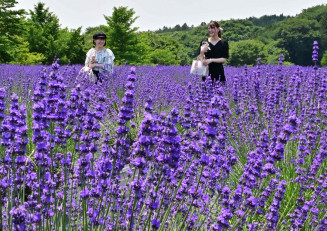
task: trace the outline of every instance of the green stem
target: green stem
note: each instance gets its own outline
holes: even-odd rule
[[[150,219],[151,221],[152,210],[151,210],[148,217],[147,222],[146,221],[144,228],[145,226],[145,230],[150,230],[151,226]],[[149,224],[149,229],[148,227]]]
[[[239,224],[247,214],[249,211],[249,209],[247,209],[245,213],[243,215],[238,221],[235,225],[234,224],[232,228],[231,231],[235,231],[237,227]],[[265,230],[264,228],[263,230]]]
[[[211,206],[211,207],[209,205],[209,203],[208,203],[203,211],[207,211],[206,210],[208,207],[210,207],[209,209],[209,214],[211,214],[211,211],[214,205],[218,203],[217,202],[219,197],[218,194],[215,201]],[[198,230],[202,227],[204,222],[205,222],[206,219],[207,221],[207,217],[204,218],[200,220],[201,224],[197,230]]]
[[[180,202],[177,208],[176,211],[179,211],[179,209],[184,202],[184,198],[181,202],[181,204]],[[172,222],[171,222],[168,228],[168,230],[172,230],[171,229],[170,227],[173,225]]]
[[[2,206],[3,208],[2,204],[2,200],[1,198],[0,200],[0,230],[3,230],[3,226],[2,211]],[[0,195],[2,194],[1,192]],[[0,197],[2,198],[2,196]]]
[[[86,203],[86,199],[83,199],[83,230],[86,231],[87,231],[87,218]]]
[[[8,187],[8,194],[7,209],[8,207],[7,213],[8,221],[7,219],[8,225],[9,230],[12,230],[11,223],[12,225],[12,215],[11,217],[10,212],[12,208],[12,202],[11,198],[13,197],[12,193],[13,195],[13,190],[11,190],[11,187]],[[8,179],[10,179],[10,172],[12,171],[8,170]]]
[[[139,225],[139,221],[142,220],[140,218],[142,214],[144,209],[146,206],[147,205],[143,205],[141,211],[137,220],[138,220],[138,221],[135,227],[135,230],[137,230]],[[148,176],[151,175],[153,174],[153,168],[150,172],[149,170]],[[146,199],[147,199],[149,194],[147,191]],[[161,177],[161,173],[159,177],[160,179]],[[147,182],[148,178],[147,176],[147,180],[146,180]],[[159,183],[160,185],[161,180]]]
[[[190,204],[185,217],[184,218],[183,222],[182,223],[179,227],[179,230],[181,230],[181,229],[184,225],[185,222],[187,218],[193,203],[195,199],[196,198],[193,198],[191,203]],[[197,193],[199,185],[202,175],[204,167],[203,164],[201,167],[200,176],[197,182],[197,184],[195,194]],[[188,223],[186,226],[187,228]]]
[[[76,145],[78,145],[79,148],[79,141],[78,139],[77,143],[78,144],[74,143],[73,148],[74,146],[72,154],[72,164],[71,169],[74,169],[75,165],[75,163]],[[73,181],[74,173],[72,173],[72,176],[70,190],[70,208],[74,207],[72,206],[73,200]],[[69,228],[71,228],[71,222],[69,222]],[[81,135],[79,134],[78,134],[79,136]]]
[[[187,223],[184,228],[183,231],[185,231],[186,230],[188,226],[190,221],[188,222]],[[193,207],[192,212],[190,216],[191,218],[194,213],[194,209]]]
[[[162,207],[163,201],[166,191],[168,183],[169,182],[166,182],[164,192],[160,202],[159,209],[157,215],[157,217],[160,213]]]
[[[172,203],[170,203],[170,204],[164,215],[163,222],[162,220],[161,224],[165,224],[165,223],[168,218],[168,216],[170,212],[172,205]],[[180,180],[175,192],[174,191],[174,196],[171,198],[175,198],[179,188],[182,182],[185,177],[185,174],[184,174],[182,178]],[[188,166],[185,166],[184,171],[185,172],[185,170],[189,168],[192,163],[194,159],[194,157],[193,157]],[[158,231],[161,231],[163,229],[161,225]],[[159,216],[158,214],[157,216]]]
[[[116,157],[114,157],[112,168],[111,174],[110,175],[109,180],[111,180],[114,174],[115,167],[116,161]],[[107,217],[109,214],[110,210],[110,206],[109,206],[105,209],[104,210],[105,217]],[[109,205],[111,205],[111,200],[112,194],[110,194],[109,199]],[[103,227],[99,230],[102,230],[106,227]],[[101,212],[100,210],[99,215]],[[112,217],[111,217],[112,219],[114,218]]]
[[[130,188],[128,195],[129,199],[128,200],[128,204],[131,200],[132,188]],[[124,220],[125,220],[128,208],[126,205],[126,209],[124,213]],[[134,180],[136,173],[136,167],[133,172],[133,180]],[[138,175],[138,181],[139,179],[139,173]]]
[[[38,199],[38,204],[42,203],[41,202],[41,189],[40,185],[41,173],[41,169],[40,165],[37,165],[37,170],[38,190],[37,188],[38,192],[38,196],[37,201]],[[42,222],[41,219],[38,224],[39,226],[39,230],[41,230],[42,224],[41,226]]]
[[[67,192],[67,187],[68,189],[67,182],[67,168],[65,164],[64,171],[64,192],[63,205],[64,209],[63,207],[62,223],[62,231],[65,231],[66,229],[66,208]],[[65,160],[67,157],[66,155]]]
[[[119,223],[120,211],[120,209],[117,215],[117,217],[115,221],[116,226],[115,226],[117,230],[117,224]],[[120,208],[121,208],[123,201],[123,197],[122,199],[123,195],[123,192],[121,195],[121,201],[119,207]]]
[[[137,193],[135,193],[133,206],[132,211],[130,222],[130,230],[132,230],[133,220],[133,215],[134,211],[137,201]],[[140,172],[138,175],[137,184],[139,183],[140,176]]]

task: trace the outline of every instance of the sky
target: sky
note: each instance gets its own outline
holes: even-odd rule
[[[133,8],[135,12],[135,16],[139,17],[133,25],[139,28],[139,31],[156,30],[164,27],[173,27],[178,24],[182,25],[186,22],[190,27],[191,25],[198,26],[202,21],[207,23],[211,20],[215,20],[244,19],[252,16],[257,17],[265,15],[281,14],[285,15],[295,16],[300,13],[304,9],[318,5],[327,4],[327,0],[203,0],[109,0],[41,0],[49,10],[54,13],[58,17],[62,28],[67,27],[70,29],[75,29],[82,26],[83,31],[88,27],[93,27],[107,24],[103,15],[111,16],[114,7],[125,6],[129,9]],[[32,10],[34,6],[39,0],[17,0],[16,9],[21,9]]]

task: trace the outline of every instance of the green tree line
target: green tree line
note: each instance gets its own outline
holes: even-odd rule
[[[38,2],[30,12],[23,10],[15,10],[17,0],[0,0],[0,63],[31,64],[41,63],[46,64],[51,64],[55,58],[60,58],[61,64],[80,64],[84,63],[86,51],[92,47],[92,34],[97,31],[103,31],[108,35],[107,45],[116,55],[115,64],[150,65],[190,65],[191,61],[197,56],[200,41],[207,37],[206,21],[197,26],[184,24],[175,26],[171,28],[166,26],[156,31],[140,31],[133,24],[138,18],[134,10],[127,7],[114,7],[112,15],[104,15],[107,24],[86,28],[83,33],[82,27],[75,29],[62,28],[58,18],[44,3]],[[245,19],[232,19],[219,22],[223,29],[223,38],[229,41],[230,47],[230,57],[227,64],[236,66],[245,65],[255,65],[259,56],[262,63],[277,63],[279,55],[284,54],[286,64],[311,65],[312,45],[315,40],[319,42],[319,59],[322,65],[327,65],[327,5],[319,5],[304,10],[295,17],[280,15],[265,15],[259,18],[253,17]]]

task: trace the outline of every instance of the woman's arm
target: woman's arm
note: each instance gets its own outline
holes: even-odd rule
[[[204,53],[205,52],[202,53],[201,51],[198,57],[198,59],[202,61],[203,59],[204,61],[204,56],[205,58]]]
[[[102,65],[98,63],[89,63],[89,67],[92,68],[96,68],[103,69],[103,65]]]
[[[95,64],[95,55],[92,55],[92,49],[90,49],[87,53],[86,55],[85,66],[88,66],[89,68],[93,68],[95,67],[94,62]]]
[[[85,64],[85,66],[89,66],[90,60],[91,62],[91,57],[89,55],[89,51],[86,55]]]
[[[225,63],[227,60],[227,58],[209,58],[211,59],[207,59],[203,60],[203,64],[206,65],[210,64],[211,63]]]
[[[208,51],[209,47],[209,44],[207,43],[203,45],[201,45],[199,54],[198,59],[202,61],[203,59],[204,61],[205,56],[204,54]]]

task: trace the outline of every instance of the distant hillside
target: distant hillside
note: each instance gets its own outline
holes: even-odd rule
[[[263,27],[267,27],[277,22],[282,21],[285,19],[290,18],[292,17],[290,16],[285,16],[282,14],[278,15],[266,15],[259,17],[261,18],[252,17],[246,18],[251,21],[252,21],[255,26]]]
[[[278,15],[265,15],[260,17],[260,18],[255,17],[251,17],[244,19],[247,20],[252,21],[253,25],[262,27],[266,27],[272,25],[272,24],[283,20],[287,18],[289,18],[292,16],[285,16],[282,14]],[[178,24],[173,27],[168,27],[164,26],[164,27],[159,29],[154,32],[158,33],[172,32],[181,31],[187,31],[192,29],[194,28],[193,24],[192,26],[187,25],[187,23],[184,23],[182,26]],[[203,22],[198,26],[203,26],[207,24],[207,22]]]

